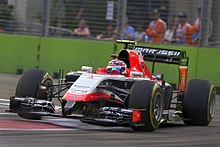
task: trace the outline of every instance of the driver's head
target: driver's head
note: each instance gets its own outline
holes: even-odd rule
[[[122,75],[126,74],[126,65],[123,61],[116,59],[112,60],[111,60],[106,68],[107,69],[107,73],[112,74],[122,74]]]

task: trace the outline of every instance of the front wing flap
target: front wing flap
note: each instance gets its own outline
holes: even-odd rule
[[[23,98],[19,97],[11,97],[10,100],[9,111],[12,112],[17,113],[21,113],[38,112],[45,112],[54,113],[55,111],[55,106],[51,101],[36,99],[37,98],[27,97]]]

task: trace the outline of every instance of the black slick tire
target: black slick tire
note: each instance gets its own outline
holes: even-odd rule
[[[215,98],[216,94],[214,85],[210,82],[205,80],[201,80],[193,79],[195,80],[190,80],[187,85],[183,101],[183,122],[188,125],[194,125],[203,126],[207,126],[211,121],[214,116],[215,106]]]
[[[47,87],[53,84],[52,81],[52,80],[48,74],[44,71],[37,69],[29,69],[23,73],[19,81],[18,82],[15,94],[16,97],[24,97],[22,98],[28,97],[26,98],[31,97],[44,100],[48,100],[47,94],[48,95],[47,91],[45,90],[42,91],[39,87],[42,85]],[[37,120],[41,119],[41,117],[36,115],[32,115],[24,112],[18,113],[18,115],[23,118],[30,119],[37,119]]]
[[[134,125],[130,126],[136,131],[146,131],[151,132],[158,128],[159,127],[162,116],[163,110],[163,99],[161,91],[161,87],[157,84],[151,81],[136,81],[132,87],[130,92],[129,101],[128,106],[129,104],[129,108],[136,109],[141,109],[145,110],[146,117],[142,118],[144,119],[144,126],[139,126]],[[158,107],[159,109],[156,108]]]

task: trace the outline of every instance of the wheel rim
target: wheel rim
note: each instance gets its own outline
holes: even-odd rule
[[[210,108],[209,112],[212,119],[214,117],[215,109],[215,94],[213,91],[210,98],[210,104],[209,108]]]
[[[155,121],[160,121],[160,120],[162,116],[162,99],[160,94],[158,93],[155,98],[153,110],[155,119],[157,120]]]
[[[52,97],[51,97],[53,93],[53,88],[50,87],[54,84],[53,83],[50,79],[47,79],[47,81],[46,79],[42,85],[43,86],[47,87],[46,88],[46,90],[40,90],[40,88],[37,94],[37,98],[39,99],[42,99],[51,101],[52,99]]]

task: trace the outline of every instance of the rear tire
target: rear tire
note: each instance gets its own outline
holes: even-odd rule
[[[211,121],[214,116],[215,108],[215,98],[216,94],[214,85],[208,81],[204,80],[197,80],[193,79],[195,80],[190,80],[187,85],[183,101],[183,116],[184,120],[183,120],[185,124],[190,125],[207,126]]]
[[[161,87],[157,84],[151,81],[136,81],[132,87],[130,92],[129,103],[129,108],[136,109],[145,109],[146,111],[146,118],[144,117],[144,126],[138,126],[132,125],[131,127],[136,131],[146,131],[150,132],[153,131],[158,128],[161,121],[163,110],[163,99],[161,89]]]
[[[49,90],[48,89],[49,86],[53,85],[52,79],[50,78],[49,74],[44,71],[37,69],[29,69],[23,73],[19,81],[18,82],[15,94],[16,97],[31,97],[44,100],[49,100],[48,95],[50,92],[48,93]],[[17,114],[22,118],[31,119],[37,119],[37,120],[41,119],[41,117],[36,115],[32,115],[24,112],[22,113],[22,112]],[[38,87],[40,87],[40,85],[47,87],[47,89],[46,90],[42,90]]]

